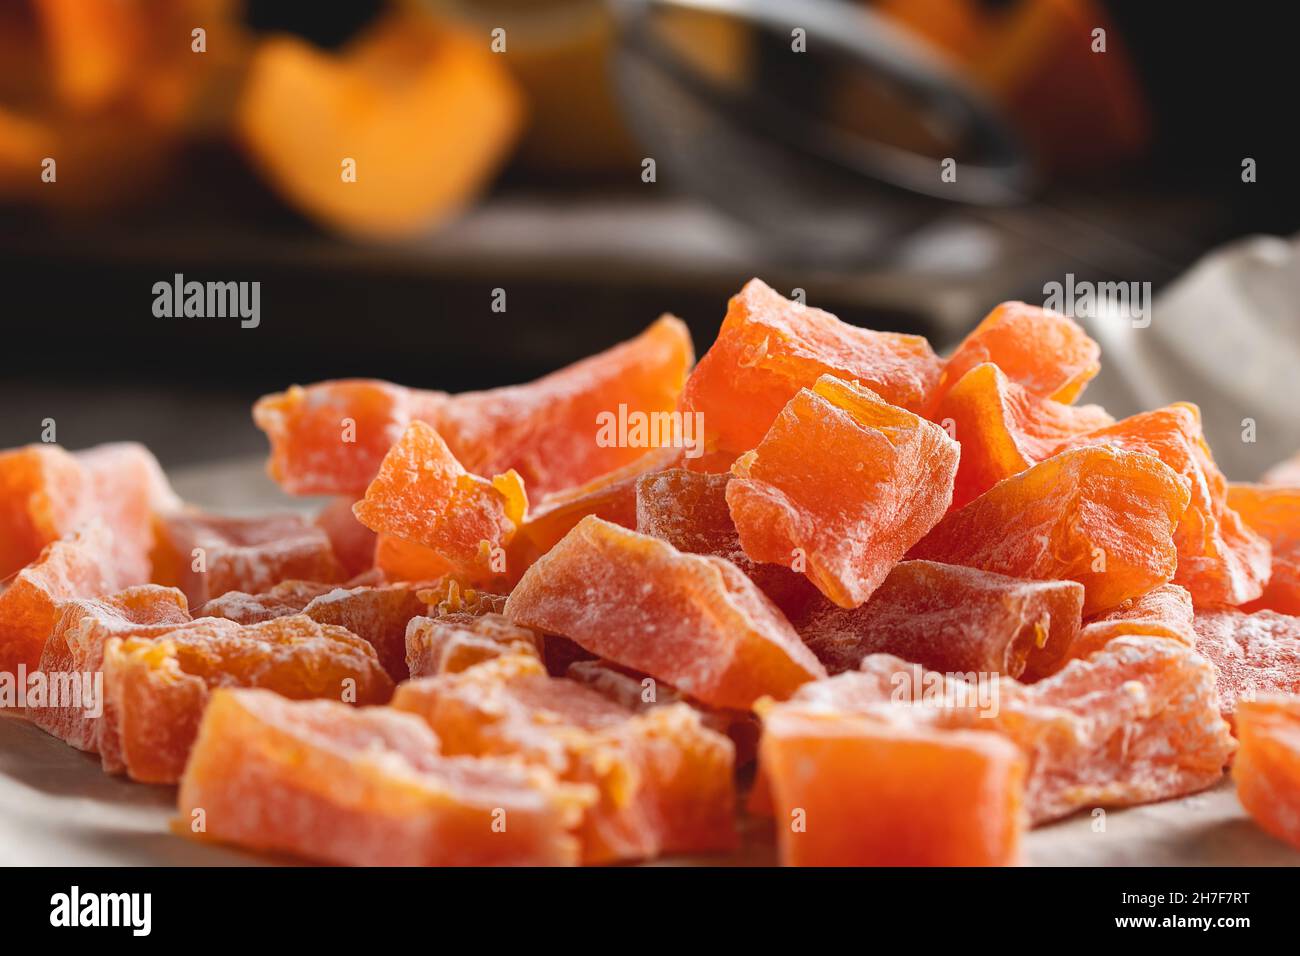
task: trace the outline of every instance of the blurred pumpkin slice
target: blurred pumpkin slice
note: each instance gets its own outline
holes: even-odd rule
[[[445,219],[472,200],[503,160],[519,131],[523,111],[518,91],[506,71],[493,58],[486,40],[468,37],[424,16],[394,11],[336,57],[289,36],[269,38],[255,53],[236,115],[237,132],[253,160],[284,199],[309,217],[342,233],[382,239],[416,235]]]
[[[60,100],[75,110],[88,111],[103,108],[125,92],[132,80],[145,45],[145,4],[126,2],[87,2],[83,0],[37,0],[34,4],[49,51],[54,88]]]

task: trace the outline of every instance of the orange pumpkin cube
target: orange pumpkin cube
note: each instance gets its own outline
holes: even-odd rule
[[[909,557],[969,566],[1015,577],[1077,581],[1085,586],[1084,615],[1103,612],[1174,578],[1179,556],[1172,536],[1190,500],[1187,486],[1174,471],[1152,456],[1106,447],[1086,447],[1056,455],[996,485],[964,507],[950,513],[910,551]]]
[[[103,653],[105,707],[97,741],[105,770],[150,783],[176,783],[180,778],[204,710],[214,688],[237,686],[266,688],[292,699],[331,698],[354,704],[386,703],[394,689],[370,644],[348,632],[298,615],[246,626],[218,619],[201,619],[160,636],[109,638]]]
[[[744,552],[751,558],[801,570],[831,602],[847,608],[863,605],[898,561],[937,524],[949,507],[960,449],[941,428],[856,385],[826,375],[791,399],[756,449],[737,460],[725,494]]]
[[[871,331],[845,323],[829,313],[784,298],[760,280],[752,279],[732,298],[715,343],[701,359],[686,384],[682,399],[683,412],[703,414],[706,459],[727,461],[757,445],[782,410],[800,389],[811,388],[824,374],[862,383],[885,401],[913,411],[921,410],[939,377],[940,363],[924,337]],[[688,467],[697,468],[700,462],[688,462]]]
[[[1067,404],[1075,401],[1089,382],[1100,371],[1100,348],[1073,319],[1056,312],[1021,302],[1003,302],[990,312],[956,349],[944,365],[939,381],[931,397],[932,408],[973,368],[984,363],[993,363],[1012,381],[1034,395]]]
[[[393,707],[423,716],[440,739],[445,754],[513,756],[547,768],[564,780],[596,786],[599,801],[587,810],[581,832],[584,863],[653,858],[663,853],[725,850],[735,847],[732,743],[724,736],[706,728],[697,713],[685,704],[664,705],[640,714],[575,681],[548,676],[536,657],[504,657],[458,672],[404,683],[394,698]]]
[[[973,731],[946,731],[894,723],[869,716],[806,711],[785,704],[766,713],[759,760],[772,793],[781,862],[788,866],[1000,866],[1018,863],[1025,818],[1022,803],[1025,761],[1017,746],[998,735]]]
[[[746,709],[761,695],[783,698],[805,681],[825,676],[824,669],[776,607],[733,564],[715,556],[684,554],[662,541],[617,526],[593,516],[584,519],[548,553],[531,566],[510,595],[503,613],[515,624],[570,639],[593,654],[653,676],[710,705]]]
[[[1249,528],[1269,541],[1272,553],[1270,573],[1260,597],[1242,606],[1247,611],[1267,609],[1290,615],[1300,615],[1300,483],[1292,485],[1238,484],[1229,485],[1227,503]]]
[[[50,681],[65,677],[102,675],[104,647],[110,638],[161,636],[191,621],[185,594],[176,589],[143,584],[100,599],[80,599],[58,603],[57,620],[41,654],[39,669]],[[104,703],[102,696],[96,701],[87,701],[88,707],[48,706],[27,708],[27,716],[36,725],[81,751],[97,752],[99,728]]]
[[[468,473],[449,450],[437,431],[422,422],[413,422],[385,457],[379,472],[353,510],[361,523],[373,530],[430,549],[451,563],[455,568],[477,579],[488,579],[505,573],[505,547],[514,535],[528,507],[521,479],[513,471],[489,480]]]
[[[292,701],[264,690],[219,689],[212,694],[179,789],[177,831],[200,839],[227,842],[258,850],[281,851],[328,863],[363,866],[571,865],[579,861],[579,844],[573,832],[595,795],[593,788],[561,784],[543,768],[503,760],[442,756],[435,733],[419,717],[388,708],[352,708],[331,700]]]
[[[1300,850],[1300,695],[1263,695],[1254,700],[1241,701],[1236,712],[1236,729],[1240,745],[1232,771],[1241,803],[1258,825],[1270,834]]]

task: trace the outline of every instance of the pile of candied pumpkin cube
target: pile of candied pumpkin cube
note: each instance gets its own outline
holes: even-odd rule
[[[250,518],[215,515],[179,502],[149,451],[128,443],[71,453],[45,443],[0,453],[0,673],[102,676],[102,708],[75,707],[50,695],[10,709],[133,781],[179,785],[175,830],[186,836],[349,865],[591,864],[730,852],[771,828],[785,864],[986,865],[1017,862],[1025,829],[1081,811],[1165,800],[1216,786],[1230,769],[1242,804],[1264,830],[1300,848],[1300,457],[1252,484],[1228,483],[1209,453],[1196,406],[1183,402],[1116,421],[1100,406],[1075,404],[1098,368],[1099,347],[1070,318],[1018,302],[999,305],[944,361],[922,337],[864,330],[781,296],[756,279],[732,299],[716,342],[697,364],[685,325],[666,315],[637,337],[529,384],[454,395],[371,380],[328,381],[261,398],[252,415],[271,441],[270,474],[288,494],[329,498],[313,519],[297,512]],[[601,435],[598,423],[608,415],[673,427]]]

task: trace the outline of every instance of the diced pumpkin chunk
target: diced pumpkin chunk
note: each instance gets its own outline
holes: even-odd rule
[[[573,832],[595,795],[591,788],[560,784],[545,769],[503,760],[442,756],[435,733],[419,717],[387,708],[351,708],[333,701],[290,701],[265,690],[216,690],[207,709],[179,791],[177,830],[197,838],[232,843],[258,850],[282,851],[329,863],[368,866],[564,865],[578,863],[580,846]]]
[[[904,554],[930,531],[949,508],[960,449],[941,428],[904,409],[886,403],[868,389],[824,375],[810,389],[801,390],[781,412],[758,447],[731,466],[735,479],[726,487],[726,498],[745,552],[751,559],[801,569],[826,597],[842,607],[857,607],[866,601]]]
[[[431,725],[447,754],[514,756],[545,767],[567,781],[594,784],[601,797],[587,812],[581,829],[585,862],[652,858],[664,853],[721,851],[735,846],[732,744],[725,737],[707,729],[690,706],[678,703],[639,714],[572,680],[550,677],[535,657],[503,657],[461,672],[404,683],[392,702],[395,708],[417,713]]]
[[[826,672],[773,604],[734,566],[721,558],[681,553],[664,542],[589,516],[526,572],[506,602],[505,615],[515,624],[568,638],[594,654],[661,679],[709,705],[747,709],[759,696],[786,697],[804,681],[823,676]]]
[[[1025,760],[1014,744],[996,735],[967,731],[943,731],[889,722],[863,715],[806,712],[785,704],[766,715],[760,760],[772,792],[781,862],[789,866],[993,866],[1017,864],[1025,821],[1022,800]]]

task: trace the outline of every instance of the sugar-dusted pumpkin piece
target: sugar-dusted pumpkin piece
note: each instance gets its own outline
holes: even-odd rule
[[[1300,850],[1300,695],[1264,695],[1254,700],[1242,700],[1236,712],[1236,730],[1240,744],[1232,771],[1239,801],[1258,825],[1268,833]]]
[[[1300,476],[1293,485],[1231,483],[1228,492],[1228,504],[1248,527],[1269,541],[1271,549],[1271,572],[1259,598],[1244,605],[1243,610],[1268,609],[1291,615],[1300,615]]]
[[[904,561],[895,566],[867,603],[853,610],[825,604],[794,622],[804,640],[832,674],[857,668],[867,654],[889,653],[937,671],[998,673],[1034,680],[1055,670],[1077,637],[1084,594],[1083,586],[1073,581],[1042,581],[1019,579],[967,567],[923,561]]]
[[[644,474],[636,482],[636,530],[665,541],[682,551],[699,554],[710,554],[724,558],[737,566],[789,617],[805,612],[809,607],[824,605],[825,599],[805,576],[782,565],[756,562],[745,554],[726,500],[726,489],[733,477],[728,473],[705,473],[673,468]]]
[[[1260,477],[1260,482],[1266,485],[1279,485],[1300,487],[1300,451],[1293,456],[1271,467]]]
[[[520,477],[512,471],[489,480],[467,472],[447,447],[437,431],[422,422],[413,422],[385,457],[379,472],[353,510],[362,524],[382,534],[391,535],[432,550],[452,564],[454,568],[477,578],[488,578],[505,571],[505,548],[515,533],[527,509],[527,499]]]
[[[1213,665],[1190,647],[1165,637],[1124,635],[1114,639],[1085,659],[1073,659],[1054,674],[1030,685],[1005,677],[966,682],[881,653],[864,659],[861,669],[803,686],[791,699],[790,707],[868,714],[893,721],[910,721],[937,728],[999,733],[1019,745],[1028,762],[1024,802],[1034,824],[1063,817],[1083,807],[1137,805],[1197,792],[1218,783],[1235,747],[1228,724],[1220,717]]]
[[[147,783],[174,783],[180,779],[204,709],[215,687],[261,687],[293,699],[328,698],[356,704],[385,704],[394,690],[369,643],[341,628],[318,624],[305,616],[297,615],[246,626],[219,619],[198,620],[161,636],[110,638],[103,651],[105,714],[99,728],[99,748],[105,769]]]
[[[33,561],[46,546],[70,530],[82,516],[84,472],[73,455],[54,445],[31,445],[0,452],[0,580],[4,580]]]
[[[929,416],[942,425],[961,446],[960,462],[954,486],[952,507],[959,508],[1005,478],[1015,475],[1049,456],[1065,439],[1113,424],[1113,419],[1098,405],[1073,406],[1045,398],[1010,380],[996,365],[987,362],[973,367],[945,393]]]
[[[287,513],[249,518],[222,516],[191,509],[168,514],[159,521],[158,545],[154,555],[154,582],[182,588],[194,608],[230,591],[259,593],[287,580],[329,583],[340,581],[344,575],[325,533],[302,516]]]
[[[264,396],[254,405],[253,419],[269,438],[271,449],[267,472],[288,493],[302,495],[328,494],[358,497],[378,471],[385,454],[400,439],[407,426],[414,420],[433,422],[446,399],[445,393],[411,389],[378,380],[349,379],[320,382],[306,387],[294,386],[284,392]]]
[[[337,584],[305,581],[289,580],[276,584],[267,591],[255,594],[238,591],[229,591],[219,597],[214,598],[197,608],[194,613],[195,618],[209,617],[226,619],[241,624],[254,624],[299,613],[314,599],[337,588]]]
[[[110,443],[72,454],[54,444],[41,444],[0,452],[0,581],[34,561],[43,548],[91,520],[100,519],[112,533],[112,566],[124,584],[144,584],[149,578],[155,514],[176,508],[179,504],[154,457],[143,446],[133,443]]]
[[[761,443],[732,466],[734,477],[724,493],[745,553],[756,561],[773,563],[803,571],[826,597],[842,607],[856,607],[865,602],[906,552],[929,532],[949,508],[959,454],[958,445],[937,425],[884,401],[868,389],[825,375],[810,389],[801,389],[782,410]]]
[[[1172,469],[1149,455],[1102,446],[1082,448],[1058,454],[998,484],[962,508],[950,513],[911,550],[910,557],[970,566],[1011,576],[1044,580],[1072,579],[1085,585],[1084,614],[1090,616],[1109,609],[1172,579],[1179,561],[1172,535],[1190,499],[1186,485]]]
[[[1199,408],[1188,403],[1179,403],[1155,410],[1141,413],[1096,431],[1066,440],[1059,449],[1102,446],[1152,455],[1174,470],[1188,487],[1191,498],[1174,534],[1179,559],[1174,581],[1188,589],[1197,605],[1240,604],[1258,598],[1269,575],[1270,549],[1265,539],[1245,525],[1228,503],[1228,483],[1214,462],[1203,436]]]
[[[995,734],[961,730],[943,730],[856,714],[807,712],[787,703],[765,715],[760,760],[772,796],[781,864],[789,866],[997,866],[1017,864],[1025,821],[1022,798],[1026,761],[1015,744]]]
[[[825,675],[825,671],[775,606],[732,564],[715,556],[684,554],[663,541],[622,528],[593,516],[586,518],[526,572],[506,602],[505,615],[517,625],[569,638],[591,653],[659,678],[697,699],[714,706],[748,708],[762,694],[783,699],[802,683]]]
[[[327,535],[336,558],[348,577],[352,578],[372,570],[374,566],[377,535],[358,521],[353,511],[355,499],[345,495],[335,497],[317,513],[314,521]]]
[[[1300,617],[1262,610],[1249,613],[1233,608],[1199,609],[1195,616],[1196,649],[1215,664],[1218,676],[1219,702],[1224,715],[1232,719],[1241,700],[1249,700],[1266,693],[1300,693]]]
[[[591,788],[562,784],[543,768],[488,758],[441,756],[437,736],[420,717],[388,708],[352,708],[331,700],[293,701],[263,690],[221,689],[213,692],[180,786],[175,830],[198,839],[232,843],[255,850],[280,851],[328,863],[365,866],[572,865],[579,861],[580,846],[573,833],[596,794]]]
[[[675,410],[695,356],[689,332],[680,320],[666,314],[637,336],[530,383],[455,395],[441,412],[437,428],[451,450],[469,471],[483,476],[517,470],[534,499],[586,484],[637,461],[658,442],[679,443],[696,436],[672,429],[682,420]],[[645,435],[630,433],[622,441],[617,424],[622,419],[632,428],[644,422]]]
[[[945,363],[931,402],[936,404],[973,368],[984,363],[993,363],[1012,381],[1034,395],[1068,404],[1075,401],[1089,382],[1100,370],[1100,348],[1075,321],[1060,313],[1021,302],[1009,301],[994,308],[963,341]]]
[[[939,377],[940,363],[924,337],[871,331],[845,323],[829,313],[787,300],[760,280],[752,279],[732,298],[716,340],[687,381],[683,397],[683,411],[703,414],[706,458],[727,460],[757,446],[782,410],[801,388],[811,388],[823,374],[860,382],[890,403],[915,411],[922,410]],[[687,466],[699,471],[699,462],[689,462]]]
[[[994,721],[1030,754],[1031,768],[1027,797],[1035,821],[1058,818],[1083,807],[1132,805],[1162,800],[1206,789],[1220,780],[1236,746],[1227,723],[1220,716],[1216,701],[1214,668],[1202,656],[1183,643],[1160,636],[1120,636],[1087,658],[1073,660],[1052,676],[1031,685],[1006,685],[1001,695],[1001,713]]]
[[[513,624],[500,613],[477,614],[466,612],[452,612],[432,617],[415,617],[408,622],[405,632],[405,665],[410,678],[437,676],[444,673],[458,673],[485,661],[506,656],[528,656],[540,659],[541,639],[533,631]]]
[[[345,234],[386,240],[424,233],[470,203],[505,159],[522,123],[521,98],[505,64],[475,37],[413,10],[390,12],[336,54],[320,50],[293,36],[279,35],[263,39],[252,57],[235,112],[235,131],[254,163],[283,198],[319,223]]]
[[[48,545],[31,564],[17,573],[0,592],[0,672],[17,675],[21,666],[32,672],[38,666],[42,651],[58,619],[57,605],[66,601],[98,597],[115,592],[135,582],[123,579],[114,570],[112,533],[102,522],[92,521],[81,529]]]
[[[1175,584],[1164,584],[1136,597],[1127,600],[1116,607],[1087,619],[1069,649],[1068,656],[1085,658],[1104,647],[1110,640],[1123,635],[1145,635],[1169,638],[1191,647],[1196,647],[1193,604],[1190,593],[1184,588]]]
[[[581,832],[584,863],[653,858],[666,853],[696,853],[731,849],[735,846],[732,744],[725,736],[705,728],[698,713],[681,703],[638,713],[575,681],[549,676],[535,657],[502,657],[461,672],[403,683],[393,701],[394,708],[420,714],[439,737],[444,753],[477,756],[512,756],[546,768],[564,780],[596,786],[600,800],[586,812]]]
[[[102,685],[103,648],[111,637],[158,636],[169,632],[191,620],[185,595],[177,589],[142,584],[99,599],[76,599],[57,604],[57,620],[41,654],[39,668],[49,683],[66,680],[82,688],[83,700],[79,703],[49,701],[46,706],[27,706],[26,715],[33,723],[77,749],[97,752],[98,726],[103,706]]]
[[[254,419],[271,441],[270,473],[289,493],[359,496],[378,472],[384,456],[414,420],[435,427],[456,458],[471,472],[487,475],[517,470],[541,509],[547,495],[563,493],[570,498],[597,492],[596,484],[614,484],[621,469],[636,469],[639,458],[658,452],[678,457],[688,449],[674,447],[662,449],[601,434],[602,415],[647,422],[645,439],[673,437],[672,418],[694,354],[688,331],[681,320],[665,316],[634,338],[530,383],[450,396],[373,380],[328,381],[263,397],[254,408]],[[648,428],[666,421],[670,427]]]

